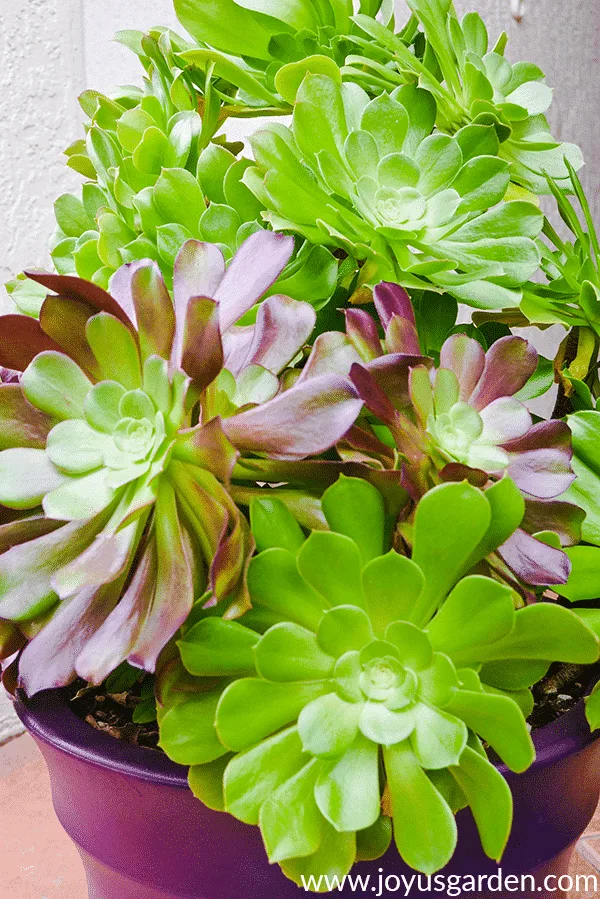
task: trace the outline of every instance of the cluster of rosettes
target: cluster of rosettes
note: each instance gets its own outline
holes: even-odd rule
[[[310,305],[276,294],[261,302],[255,324],[238,326],[237,321],[264,296],[290,259],[293,239],[262,231],[246,240],[228,267],[218,246],[187,241],[175,261],[173,299],[155,263],[147,260],[124,267],[113,276],[110,295],[94,284],[69,276],[35,275],[36,280],[54,293],[44,301],[39,322],[26,316],[5,316],[1,322],[0,363],[23,372],[20,382],[0,385],[0,419],[4,428],[0,456],[0,504],[15,513],[0,528],[0,619],[15,622],[30,642],[20,658],[20,675],[28,692],[64,685],[78,675],[98,684],[124,660],[153,672],[159,653],[186,620],[197,598],[210,605],[222,602],[233,616],[248,607],[246,569],[253,547],[249,526],[229,492],[235,463],[246,453],[291,460],[324,451],[345,433],[363,405],[349,381],[332,374],[284,389],[278,377],[300,351],[314,328],[315,312]]]
[[[161,745],[175,760],[192,765],[189,782],[199,798],[261,828],[269,858],[295,881],[314,873],[346,874],[356,859],[381,856],[391,840],[391,817],[397,850],[410,866],[429,874],[443,867],[453,855],[457,838],[454,812],[470,805],[487,855],[499,860],[510,831],[512,810],[509,787],[483,751],[481,739],[487,742],[513,771],[524,771],[535,757],[525,718],[533,706],[528,688],[550,666],[549,658],[588,661],[597,658],[597,640],[574,613],[547,603],[515,611],[511,589],[483,576],[459,577],[491,541],[491,507],[484,493],[466,483],[441,485],[430,492],[417,507],[412,560],[386,549],[384,500],[373,486],[362,480],[342,478],[323,495],[322,506],[331,531],[314,532],[307,538],[282,506],[257,500],[251,514],[259,552],[248,568],[253,610],[238,622],[206,617],[187,628],[179,644],[185,673],[175,660],[163,676],[160,711]]]

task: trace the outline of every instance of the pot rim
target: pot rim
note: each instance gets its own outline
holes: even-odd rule
[[[173,762],[163,752],[121,741],[93,727],[77,716],[69,706],[63,690],[55,689],[39,693],[29,699],[21,689],[14,698],[15,712],[29,732],[40,741],[76,759],[137,779],[178,788],[189,789],[187,779],[189,767]],[[600,737],[600,731],[592,733],[585,717],[585,703],[581,699],[573,708],[553,722],[535,731],[532,735],[536,750],[536,759],[529,771],[542,769],[580,751]],[[509,780],[518,777],[503,764],[496,764],[497,769]]]

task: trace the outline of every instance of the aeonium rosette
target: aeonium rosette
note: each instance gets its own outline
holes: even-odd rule
[[[389,549],[384,500],[374,486],[363,480],[341,477],[323,496],[323,511],[330,529],[305,536],[283,505],[272,515],[277,499],[254,501],[250,517],[259,552],[249,564],[249,586],[254,609],[236,623],[208,616],[189,625],[178,644],[182,662],[175,657],[159,679],[160,744],[174,760],[190,766],[190,786],[202,801],[261,829],[269,859],[299,884],[311,874],[344,877],[355,861],[381,857],[394,837],[399,854],[411,867],[431,875],[452,857],[458,839],[454,812],[470,805],[487,856],[500,859],[511,828],[512,802],[509,787],[484,750],[482,740],[494,749],[511,770],[522,772],[533,762],[534,750],[525,720],[534,706],[529,687],[546,672],[552,659],[588,662],[598,658],[598,640],[573,612],[548,602],[514,610],[512,590],[492,579],[468,573],[495,542],[506,523],[496,484],[487,494],[464,482],[437,486],[420,501],[415,517],[412,559]]]
[[[293,240],[263,231],[248,238],[228,267],[217,246],[193,241],[185,244],[176,260],[173,301],[154,262],[147,260],[125,266],[114,276],[110,293],[77,278],[39,274],[32,277],[56,293],[47,297],[38,322],[24,316],[6,316],[1,322],[0,364],[23,371],[19,384],[0,385],[1,446],[0,461],[0,505],[16,511],[0,531],[0,618],[14,622],[31,641],[19,660],[22,682],[29,693],[67,683],[77,675],[98,684],[125,659],[148,671],[154,670],[159,653],[188,616],[196,598],[207,606],[222,602],[227,615],[235,616],[248,607],[245,574],[253,543],[248,524],[228,493],[234,463],[244,451],[291,460],[327,450],[348,428],[363,405],[349,381],[335,374],[283,391],[277,376],[298,354],[313,329],[316,314],[310,305],[275,295],[262,302],[254,325],[236,326],[236,322],[265,294],[290,258]]]
[[[421,355],[413,308],[407,293],[396,284],[382,283],[373,292],[379,323],[361,308],[346,311],[347,332],[328,356],[327,368],[349,373],[368,411],[347,434],[340,448],[341,456],[387,469],[402,469],[404,485],[415,501],[437,482],[466,479],[483,488],[509,476],[518,487],[524,500],[520,526],[490,559],[492,566],[510,580],[513,572],[521,582],[535,586],[566,583],[570,562],[560,547],[578,542],[583,515],[578,507],[561,499],[575,478],[571,465],[572,450],[569,428],[563,421],[535,421],[517,395],[537,369],[538,354],[531,344],[516,335],[498,339],[486,352],[477,340],[463,334],[450,335],[441,348],[439,366]],[[315,357],[318,343],[332,340],[324,336],[315,342]],[[318,375],[322,368],[314,364],[313,373]]]

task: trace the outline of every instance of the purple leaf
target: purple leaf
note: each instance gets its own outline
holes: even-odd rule
[[[225,331],[232,325],[262,297],[278,278],[292,255],[294,244],[293,238],[267,231],[259,231],[248,238],[240,247],[230,264],[214,296],[220,307],[220,320],[221,330]]]
[[[510,453],[518,453],[547,448],[561,449],[566,462],[570,461],[573,454],[570,430],[566,422],[556,420],[539,422],[531,427],[527,434],[521,437],[503,444],[503,449]]]
[[[225,274],[225,262],[221,250],[215,245],[195,240],[188,240],[178,253],[174,266],[173,294],[176,322],[176,334],[173,349],[173,363],[179,366],[183,343],[183,330],[189,301],[193,297],[206,297],[214,299],[217,289]]]
[[[299,378],[300,383],[319,376],[334,374],[346,377],[355,363],[362,363],[361,357],[344,333],[334,331],[320,334],[314,342],[313,348]]]
[[[494,400],[501,397],[511,397],[523,387],[535,371],[537,365],[538,355],[533,346],[523,339],[515,336],[507,336],[495,342],[486,353],[484,370],[478,383],[469,399],[469,403],[479,412]]]
[[[488,483],[489,477],[488,473],[479,469],[475,469],[460,463],[449,463],[443,467],[439,474],[441,480],[445,482],[456,482],[467,481],[474,486],[481,489]]]
[[[156,555],[154,543],[150,542],[140,559],[130,583],[120,601],[83,648],[76,661],[77,673],[80,677],[93,684],[99,684],[129,656],[138,639],[141,628],[150,610],[154,596],[156,580]]]
[[[405,289],[397,284],[389,282],[382,282],[376,286],[373,293],[374,301],[381,323],[386,331],[393,316],[396,315],[407,320],[416,328],[416,324],[413,307],[409,296]]]
[[[347,431],[356,419],[362,407],[362,401],[349,381],[336,375],[325,375],[299,384],[262,405],[236,415],[223,421],[223,429],[230,440],[239,450],[267,454],[276,459],[291,460],[319,454],[332,447]]]
[[[76,678],[76,661],[86,643],[98,629],[118,600],[119,586],[111,585],[101,588],[90,588],[61,603],[50,620],[23,651],[19,662],[20,680],[27,694],[31,696],[43,690],[57,688],[67,685]]]
[[[180,523],[174,488],[165,478],[158,482],[158,492],[154,519],[157,563],[156,584],[152,603],[129,658],[131,663],[152,673],[155,669],[158,656],[187,618],[192,607],[195,595],[194,571],[195,565],[189,536]]]
[[[513,456],[509,464],[507,473],[523,492],[537,498],[549,499],[559,496],[566,491],[576,478],[564,451],[557,449],[536,449]]]
[[[565,553],[543,543],[519,528],[514,533],[497,551],[500,556],[512,570],[524,583],[536,586],[547,586],[567,583],[572,565]]]
[[[261,366],[278,375],[297,355],[312,333],[316,320],[316,312],[310,304],[297,301],[282,295],[273,295],[264,301],[259,308],[251,346],[246,359],[242,367],[255,364]]]
[[[486,359],[484,351],[478,341],[463,334],[456,334],[449,337],[443,345],[440,354],[440,366],[454,372],[459,383],[460,391],[459,397],[463,401],[467,401],[478,383],[483,373]]]
[[[398,354],[388,354],[377,359],[367,365],[369,371],[382,390],[396,409],[401,409],[410,406],[409,393],[409,376],[411,368],[419,366],[431,367],[433,363],[431,359],[427,357]]]

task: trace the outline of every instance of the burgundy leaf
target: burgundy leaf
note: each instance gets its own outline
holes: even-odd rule
[[[566,422],[558,420],[543,421],[533,425],[527,433],[521,437],[503,444],[502,448],[511,453],[517,453],[549,448],[560,450],[567,462],[571,460],[573,453],[571,442],[571,432]]]
[[[377,359],[367,365],[369,371],[381,389],[387,396],[390,403],[397,409],[402,409],[410,406],[409,393],[409,376],[411,368],[422,365],[429,369],[433,364],[432,360],[427,357],[398,354],[388,354]]]
[[[459,463],[449,463],[443,467],[439,474],[441,480],[445,482],[456,482],[467,481],[472,485],[481,489],[488,483],[489,477],[488,473],[479,469],[471,468],[469,466]]]
[[[172,301],[156,262],[147,261],[145,264],[133,270],[131,278],[131,291],[136,312],[140,349],[144,360],[153,355],[157,355],[164,359],[170,359],[175,333],[175,315]]]
[[[552,500],[546,501],[527,499],[525,506],[525,515],[521,526],[528,532],[532,534],[544,531],[552,531],[558,535],[563,546],[576,545],[581,539],[581,529],[585,516],[585,512],[577,506],[568,502]]]
[[[366,311],[355,308],[345,309],[346,330],[347,336],[363,361],[368,362],[382,355],[382,345],[377,326],[374,320]]]
[[[45,448],[47,435],[55,423],[51,417],[33,407],[25,398],[20,386],[13,384],[1,384],[0,389],[0,450],[15,447]]]
[[[61,351],[61,347],[45,333],[37,320],[25,315],[11,314],[0,317],[0,366],[19,372],[23,372],[37,355],[44,351]]]
[[[223,349],[220,336],[218,306],[214,300],[204,297],[195,297],[188,302],[182,348],[181,366],[200,393],[213,382],[223,368]]]
[[[90,305],[97,311],[105,311],[119,319],[132,330],[134,330],[133,324],[128,315],[116,299],[96,284],[78,277],[70,275],[55,275],[42,272],[25,272],[27,276],[63,298]]]
[[[381,323],[386,331],[392,318],[395,315],[405,319],[416,328],[416,322],[413,307],[409,296],[405,289],[397,284],[389,282],[382,282],[375,287],[373,294],[374,301]]]
[[[356,388],[359,395],[369,410],[383,422],[393,427],[397,416],[396,410],[370,370],[361,365],[354,363],[350,371],[350,379]]]
[[[89,345],[86,335],[86,326],[89,319],[97,314],[97,310],[87,302],[73,300],[58,296],[49,295],[43,304],[40,313],[40,324],[45,333],[59,345],[64,353],[72,359],[95,381],[101,378],[101,369]]]

